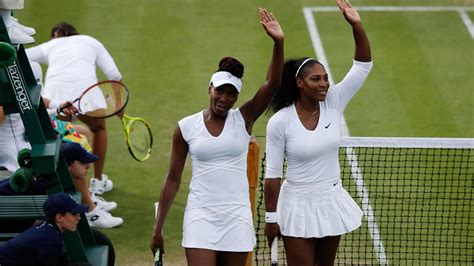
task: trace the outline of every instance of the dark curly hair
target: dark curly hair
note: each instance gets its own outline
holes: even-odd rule
[[[59,22],[57,25],[52,28],[50,37],[53,38],[55,37],[55,33],[57,33],[57,36],[60,37],[65,37],[75,35],[79,35],[79,34],[75,27],[69,23],[62,21],[64,22]]]
[[[230,73],[238,78],[242,78],[244,73],[244,67],[242,63],[236,59],[232,57],[225,57],[220,60],[217,72],[220,71],[225,71],[230,72]]]
[[[282,79],[280,87],[274,96],[267,110],[267,113],[275,113],[281,109],[286,107],[292,104],[300,98],[301,94],[296,82],[296,73],[298,69],[301,65],[308,57],[305,57],[297,59],[289,59],[285,61],[283,68]],[[306,74],[307,69],[316,64],[318,64],[324,67],[319,61],[315,60],[309,60],[302,66],[298,73],[298,77],[301,78]]]

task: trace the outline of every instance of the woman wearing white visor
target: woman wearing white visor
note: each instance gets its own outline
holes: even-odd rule
[[[242,88],[243,65],[235,58],[225,57],[220,61],[218,70],[212,75],[209,87],[210,105],[207,109],[180,120],[174,134],[169,171],[161,192],[159,208],[150,245],[153,254],[159,249],[164,254],[164,242],[162,232],[164,221],[180,185],[187,154],[192,156],[192,176],[183,225],[183,237],[182,244],[185,248],[188,265],[245,265],[247,254],[255,246],[255,238],[248,191],[248,183],[246,173],[247,151],[253,124],[268,106],[280,83],[283,64],[283,43],[284,35],[280,26],[273,14],[260,7],[261,23],[266,32],[274,41],[273,52],[266,80],[252,99],[236,109],[232,109]]]

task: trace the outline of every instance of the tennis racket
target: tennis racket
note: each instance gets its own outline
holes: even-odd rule
[[[155,254],[154,263],[155,266],[163,266],[163,262],[161,250],[159,249],[158,248]],[[155,208],[155,218],[156,220],[159,204],[159,202],[155,202],[154,204]]]
[[[106,81],[102,81],[95,84],[86,89],[80,96],[73,101],[73,104],[77,102],[77,106],[78,114],[92,118],[105,118],[113,116],[122,111],[127,105],[129,97],[129,92],[126,86],[121,81],[107,80]],[[66,106],[59,109],[58,112],[59,113],[68,106]]]
[[[122,124],[124,129],[126,141],[129,151],[132,157],[137,161],[142,162],[146,160],[150,157],[153,143],[153,139],[152,132],[148,124],[144,119],[137,117],[132,117],[125,114],[122,117]]]
[[[271,247],[271,252],[270,256],[271,262],[271,266],[278,266],[278,239],[279,241],[278,237],[275,237],[273,240]]]

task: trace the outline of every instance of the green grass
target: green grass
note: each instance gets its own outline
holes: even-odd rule
[[[124,225],[116,229],[103,230],[115,244],[118,265],[150,265],[152,258],[148,247],[153,223],[153,202],[157,200],[168,166],[172,132],[178,120],[207,107],[208,103],[207,85],[212,72],[216,70],[219,59],[228,55],[238,57],[245,65],[244,86],[238,104],[251,97],[264,79],[272,44],[258,22],[257,7],[263,4],[277,15],[285,31],[285,50],[287,57],[315,56],[302,11],[302,6],[334,6],[334,2],[327,0],[297,1],[275,0],[256,1],[180,0],[93,1],[26,1],[24,10],[15,12],[22,23],[35,27],[38,33],[35,37],[38,43],[48,40],[51,27],[61,20],[70,21],[82,33],[91,35],[102,41],[113,56],[124,76],[124,80],[131,90],[131,101],[126,111],[131,115],[144,117],[151,125],[156,140],[152,158],[144,163],[133,162],[126,148],[119,119],[109,119],[109,148],[105,172],[114,180],[115,189],[104,198],[117,201],[120,207],[112,213],[125,219]],[[474,132],[473,108],[474,66],[473,42],[458,15],[454,12],[424,13],[389,13],[361,12],[372,45],[375,67],[364,87],[346,109],[346,118],[352,135],[371,136],[472,137]],[[353,44],[349,27],[338,13],[318,13],[316,19],[334,78],[340,80],[350,65],[353,52]],[[180,245],[182,218],[189,183],[190,167],[189,162],[184,172],[181,190],[170,212],[164,229],[166,240],[166,263],[184,264],[184,252]],[[389,5],[473,5],[473,0],[391,0]],[[264,135],[267,117],[262,117],[254,127],[254,135]],[[352,0],[354,5],[386,5],[386,1],[368,0]],[[469,12],[470,18],[474,18],[473,12]]]

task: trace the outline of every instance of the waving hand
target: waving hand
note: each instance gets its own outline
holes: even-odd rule
[[[343,14],[345,18],[351,25],[355,25],[356,24],[361,23],[361,19],[356,9],[352,7],[352,5],[346,0],[336,0],[336,2],[338,6]]]

